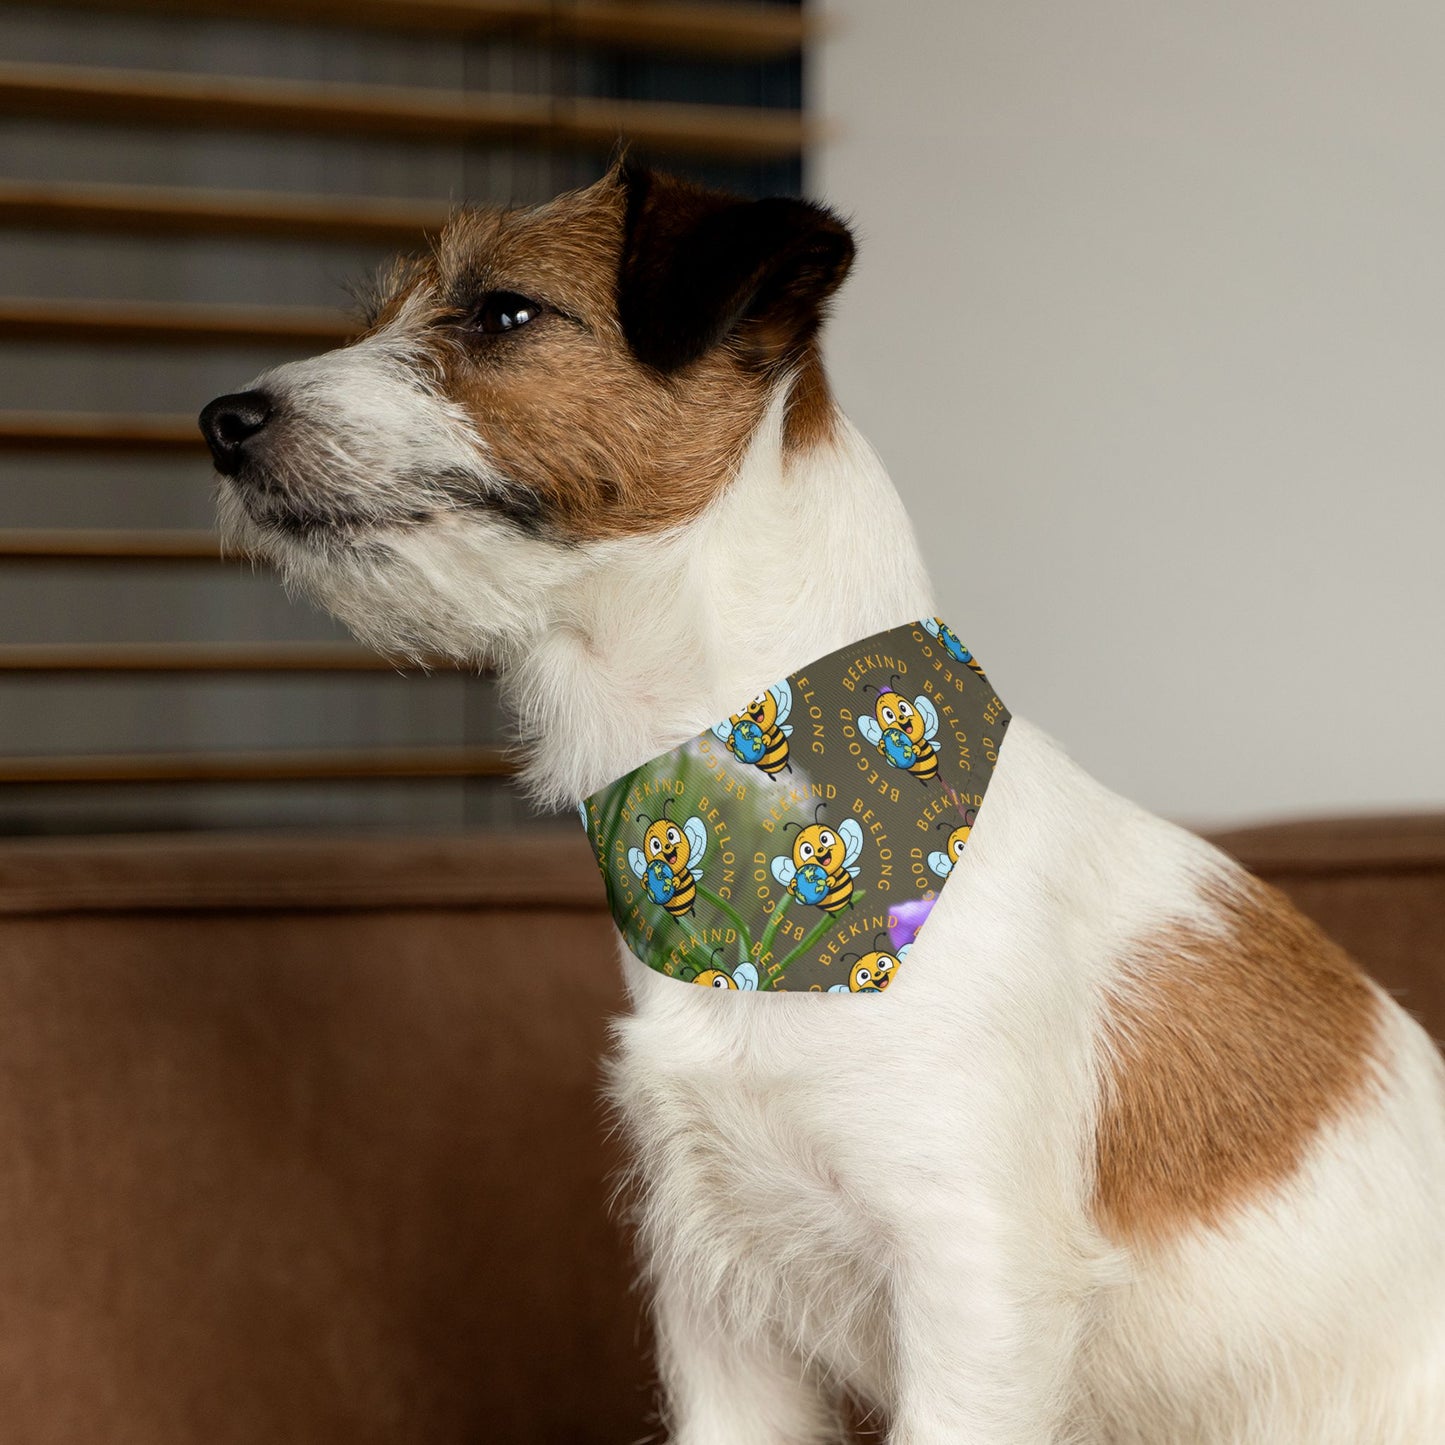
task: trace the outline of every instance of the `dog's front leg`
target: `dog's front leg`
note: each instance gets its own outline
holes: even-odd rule
[[[772,1344],[763,1333],[749,1334],[720,1320],[716,1308],[688,1300],[680,1284],[663,1280],[655,1293],[654,1312],[669,1445],[836,1445],[841,1431],[835,1406],[828,1402],[801,1359]]]
[[[1039,1254],[1039,1243],[999,1228],[996,1214],[940,1211],[927,1223],[915,1215],[893,1279],[894,1386],[890,1445],[1085,1445],[1094,1438],[1080,1420],[1067,1418],[1080,1312]]]

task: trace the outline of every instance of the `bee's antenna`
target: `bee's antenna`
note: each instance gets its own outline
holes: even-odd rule
[[[711,957],[716,968],[717,966],[717,954],[723,951],[724,947],[722,944],[714,948],[711,952]]]
[[[875,936],[874,942],[876,947],[879,939],[886,939],[891,945],[891,938],[888,937],[887,930],[880,930]],[[891,949],[875,947],[875,951],[886,952],[890,952]]]
[[[947,829],[952,832],[953,825],[951,819],[945,818],[937,822],[936,826],[936,830],[942,830]]]
[[[795,821],[789,820],[783,824],[784,830],[788,827],[795,827],[800,833],[803,829],[803,825],[796,823]]]
[[[669,796],[665,801],[663,806],[662,815],[660,820],[672,821],[667,811],[674,799]]]
[[[861,955],[852,952],[839,955],[839,961],[845,963],[850,959],[857,961],[861,959]]]
[[[815,822],[814,826],[819,826],[821,821],[818,815],[827,805],[826,801],[820,801],[815,808]]]
[[[636,815],[637,819],[643,822],[646,827],[649,827],[653,824],[654,820],[647,815],[639,814]]]
[[[901,680],[899,674],[891,674],[891,690],[896,692],[898,689],[898,684]]]
[[[872,691],[881,695],[880,690],[874,685],[870,684],[866,684],[862,687],[864,691]]]

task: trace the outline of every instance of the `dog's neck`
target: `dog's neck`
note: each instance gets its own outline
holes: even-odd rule
[[[574,803],[632,768],[727,716],[764,687],[829,651],[933,611],[930,587],[907,516],[877,454],[841,414],[829,438],[808,450],[792,454],[784,443],[781,396],[762,422],[733,481],[706,513],[674,534],[607,545],[596,551],[593,566],[551,597],[549,628],[516,653],[502,678],[530,754],[525,779],[538,799],[554,805]]]

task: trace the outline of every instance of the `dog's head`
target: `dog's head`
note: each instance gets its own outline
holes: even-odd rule
[[[792,385],[792,431],[802,440],[825,423],[828,405],[813,345],[826,303],[848,270],[854,249],[847,228],[827,210],[793,199],[746,201],[623,164],[595,185],[532,210],[462,210],[427,256],[397,265],[382,287],[364,335],[334,352],[265,373],[244,392],[213,400],[200,418],[220,475],[222,524],[232,543],[271,560],[368,639],[388,648],[476,657],[502,648],[533,614],[517,596],[573,572],[601,549],[675,530],[697,516],[725,489],[780,384]]]

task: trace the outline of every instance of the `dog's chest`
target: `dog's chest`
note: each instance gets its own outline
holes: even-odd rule
[[[770,1066],[716,1048],[737,1020],[719,1021],[718,1030],[692,1030],[692,1049],[680,1048],[674,1024],[642,1014],[624,1023],[613,1076],[615,1098],[624,1115],[637,1163],[642,1222],[653,1264],[714,1285],[713,1300],[733,1316],[776,1331],[803,1353],[854,1381],[880,1384],[888,1228],[870,1207],[870,1103],[853,1093],[863,1085],[844,1057],[817,1041],[790,1056],[780,1046]]]

